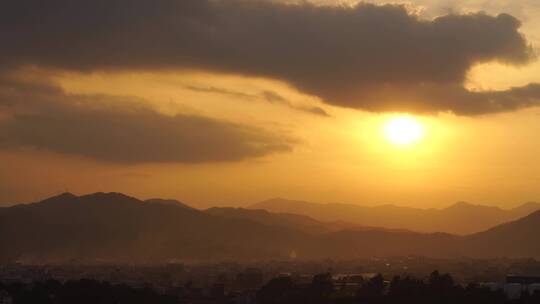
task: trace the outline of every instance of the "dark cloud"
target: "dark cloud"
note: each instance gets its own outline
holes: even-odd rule
[[[197,92],[208,93],[212,93],[232,96],[233,97],[241,98],[250,99],[250,100],[258,98],[258,96],[235,91],[226,89],[224,88],[220,88],[212,86],[207,86],[207,87],[188,85],[190,86],[185,86],[186,89],[191,90]]]
[[[261,94],[265,100],[271,103],[284,103],[288,102],[286,99],[277,93],[272,91],[266,90],[261,93]]]
[[[0,120],[0,148],[10,148],[29,147],[61,153],[86,157],[98,160],[123,163],[144,163],[167,162],[190,163],[232,161],[261,156],[291,149],[291,140],[260,129],[203,117],[183,115],[169,116],[158,113],[134,98],[102,95],[77,95],[67,94],[59,88],[53,86],[14,82],[0,82],[0,104],[5,103],[3,112],[8,114],[6,119]]]
[[[540,96],[530,87],[517,88],[506,92],[467,92],[463,87],[466,73],[474,64],[495,61],[511,64],[525,64],[533,58],[533,51],[519,31],[520,21],[509,15],[490,16],[482,13],[463,15],[452,14],[429,20],[422,20],[411,14],[402,6],[361,4],[350,7],[315,6],[307,3],[291,5],[259,0],[102,0],[84,1],[62,0],[4,0],[0,14],[0,39],[5,42],[0,50],[0,65],[5,67],[29,64],[82,71],[130,69],[198,69],[246,75],[269,77],[286,81],[300,90],[321,97],[324,101],[336,105],[370,110],[431,112],[450,111],[465,115],[503,111],[538,104]],[[402,101],[402,90],[407,92]]]
[[[362,92],[362,107],[367,110],[376,112],[399,111],[412,111],[423,113],[433,113],[441,111],[450,111],[459,115],[476,115],[509,111],[540,105],[540,84],[533,83],[522,87],[513,87],[507,90],[497,91],[471,91],[464,88],[462,84],[446,84],[423,83],[415,85],[387,85],[369,88]]]
[[[266,90],[257,95],[258,94],[248,94],[240,92],[212,86],[205,87],[188,85],[190,86],[185,86],[185,88],[196,92],[220,94],[250,100],[254,100],[261,99],[273,104],[278,104],[289,108],[298,111],[314,115],[322,116],[327,117],[331,116],[323,109],[319,107],[315,106],[305,106],[297,105],[293,104],[285,98],[273,91]]]
[[[331,117],[331,115],[322,108],[321,107],[313,106],[298,106],[297,109],[298,109],[305,112],[325,117]]]

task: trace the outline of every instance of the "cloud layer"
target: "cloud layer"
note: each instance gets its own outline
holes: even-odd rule
[[[232,97],[249,100],[263,100],[269,103],[281,105],[297,111],[309,114],[326,117],[330,117],[330,115],[323,109],[321,107],[313,106],[296,105],[292,103],[288,100],[274,91],[268,90],[263,91],[258,94],[249,94],[245,93],[212,86],[207,87],[193,86],[185,86],[186,89],[197,92],[204,93],[210,93],[230,96]]]
[[[158,113],[136,98],[101,95],[79,95],[67,94],[61,89],[51,85],[5,79],[0,81],[0,111],[6,116],[0,119],[0,148],[16,149],[29,147],[59,153],[86,157],[102,161],[122,163],[145,163],[166,162],[191,163],[233,161],[260,156],[292,149],[288,139],[260,129],[204,117],[183,115],[169,116]]]
[[[291,5],[268,1],[232,0],[160,0],[151,2],[140,0],[106,0],[84,1],[56,0],[11,0],[4,4],[0,16],[0,39],[11,42],[0,49],[0,65],[5,67],[31,64],[55,68],[84,71],[102,70],[195,69],[268,77],[285,81],[303,92],[321,97],[326,103],[372,111],[452,112],[467,115],[506,111],[538,104],[540,97],[535,84],[502,92],[470,92],[462,88],[466,73],[474,64],[495,61],[518,65],[528,63],[533,57],[533,51],[519,31],[520,21],[509,15],[490,16],[485,14],[447,15],[431,20],[422,20],[407,11],[405,7],[392,5],[378,6],[367,4],[343,7],[317,6],[306,3]]]

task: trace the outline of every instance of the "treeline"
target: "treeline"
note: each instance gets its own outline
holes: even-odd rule
[[[77,281],[70,281],[63,283],[53,280],[41,282],[35,282],[27,284],[19,283],[0,285],[0,290],[6,291],[11,297],[14,304],[110,304],[130,303],[137,304],[165,304],[180,303],[176,297],[158,294],[156,291],[150,288],[133,288],[126,285],[112,285],[106,282],[102,282],[94,280],[85,279]]]
[[[426,280],[421,280],[408,276],[403,277],[399,276],[394,277],[390,282],[386,282],[380,274],[352,288],[346,284],[334,283],[330,274],[320,274],[314,277],[311,284],[303,287],[299,286],[289,277],[274,278],[257,292],[257,303],[264,304],[294,304],[301,303],[324,304],[453,304],[457,303],[464,304],[540,304],[540,294],[529,295],[525,291],[519,300],[508,300],[502,290],[495,291],[473,284],[464,287],[455,283],[451,276],[447,274],[441,274],[435,270]]]
[[[151,288],[135,288],[124,285],[113,285],[106,282],[85,279],[77,281],[60,282],[52,280],[43,282],[0,284],[0,291],[6,291],[12,299],[14,304],[70,304],[74,303],[81,304],[171,304],[175,303],[206,304],[231,304],[235,303],[258,304],[456,304],[540,304],[540,292],[532,295],[524,292],[519,300],[508,300],[502,290],[495,291],[473,284],[464,287],[455,283],[451,276],[434,271],[428,278],[422,280],[407,276],[397,276],[387,282],[380,274],[366,281],[334,281],[330,273],[325,273],[314,276],[310,284],[302,284],[289,276],[276,277],[255,292],[250,289],[240,292],[225,293],[223,289],[212,290],[212,292],[194,292],[195,289],[189,285],[177,288],[170,294],[161,294]]]

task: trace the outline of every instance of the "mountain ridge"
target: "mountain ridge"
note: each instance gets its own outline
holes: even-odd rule
[[[540,258],[540,244],[537,232],[540,228],[540,210],[520,219],[493,227],[482,232],[462,236],[445,233],[429,233],[354,226],[326,229],[327,224],[301,215],[277,214],[261,210],[248,210],[239,208],[199,210],[176,205],[147,202],[117,193],[97,193],[83,196],[64,195],[47,199],[34,203],[0,208],[0,261],[28,263],[63,263],[71,261],[88,262],[101,261],[131,263],[163,262],[172,260],[191,261],[204,261],[289,260],[293,252],[298,259],[352,259],[360,257],[419,255],[444,258],[459,257],[490,258],[495,257]]]
[[[424,209],[392,205],[364,206],[340,203],[328,203],[324,204],[276,198],[249,205],[247,209],[262,209],[274,212],[292,213],[305,215],[321,221],[342,221],[367,226],[379,226],[387,228],[411,230],[421,232],[445,232],[462,235],[469,234],[486,230],[496,225],[511,221],[527,215],[536,210],[540,210],[540,203],[529,202],[512,209],[502,209],[498,207],[472,204],[464,202],[458,202],[442,209]]]

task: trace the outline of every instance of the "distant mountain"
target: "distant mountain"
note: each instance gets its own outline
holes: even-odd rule
[[[295,248],[289,248],[290,244],[301,244],[305,238],[303,232],[265,225],[250,221],[218,217],[177,204],[161,204],[153,202],[145,202],[117,193],[100,193],[78,196],[67,193],[35,203],[22,205],[0,209],[0,260],[46,261],[87,260],[104,260],[128,262],[177,259],[243,259],[287,256]]]
[[[326,254],[335,258],[352,258],[356,256],[419,255],[435,257],[461,257],[484,258],[540,258],[540,211],[536,211],[531,214],[515,221],[499,225],[485,231],[465,236],[459,236],[441,233],[432,233],[428,234],[409,232],[363,231],[342,231],[327,235],[319,244],[325,248],[332,248],[332,252]]]
[[[370,207],[339,203],[323,204],[282,199],[278,198],[257,203],[248,207],[250,209],[262,209],[272,212],[301,214],[322,221],[332,222],[337,221],[342,221],[365,226],[373,226],[400,229],[404,229],[421,232],[443,232],[463,235],[483,231],[496,225],[520,218],[540,209],[540,203],[528,203],[516,208],[507,210],[499,208],[459,202],[445,209],[422,209],[385,205]]]
[[[470,248],[469,254],[474,255],[491,257],[496,256],[521,257],[540,257],[540,211],[537,211],[525,217],[515,221],[499,225],[483,232],[471,235],[466,237],[466,247]]]
[[[67,193],[38,202],[0,209],[0,262],[16,261],[32,263],[101,262],[145,263],[175,260],[190,261],[229,260],[241,261],[277,259],[289,259],[292,252],[298,259],[352,259],[358,257],[409,255],[420,255],[436,257],[540,257],[540,210],[521,219],[494,227],[483,232],[464,236],[459,236],[443,233],[424,233],[363,227],[339,223],[324,223],[302,215],[272,213],[267,211],[230,208],[213,208],[203,211],[197,210],[178,203],[163,203],[154,200],[144,201],[118,193],[98,193],[80,196]],[[466,204],[459,204],[446,211],[460,214],[463,209],[474,208]]]
[[[540,258],[540,211],[536,211],[531,214],[515,221],[499,225],[485,231],[465,236],[460,236],[443,233],[421,233],[406,231],[367,230],[363,231],[344,230],[333,233],[321,235],[311,249],[319,252],[328,257],[348,259],[359,257],[396,256],[416,255],[433,257],[456,258],[460,257],[483,258]]]
[[[311,234],[316,234],[327,233],[345,230],[356,231],[378,231],[395,232],[404,230],[390,229],[378,227],[363,226],[342,221],[328,222],[319,221],[307,216],[290,213],[276,213],[261,209],[252,209],[225,207],[215,207],[205,210],[205,212],[213,215],[233,219],[240,219],[247,220],[262,224],[288,228],[305,232]]]
[[[260,210],[237,208],[220,207],[220,208],[215,207],[205,210],[205,212],[212,215],[232,219],[237,219],[248,220],[253,222],[272,226],[289,228],[302,231],[311,234],[319,234],[339,230],[330,224],[318,221],[306,216],[286,213],[272,213],[265,210]]]
[[[509,210],[516,213],[517,214],[523,214],[525,215],[530,214],[536,211],[540,210],[540,203],[534,202],[528,202],[526,203],[521,205],[515,208]]]
[[[149,199],[144,201],[144,202],[149,203],[167,205],[172,206],[176,206],[185,208],[190,209],[194,209],[194,208],[177,200],[167,199],[160,199],[156,198],[154,199]]]

